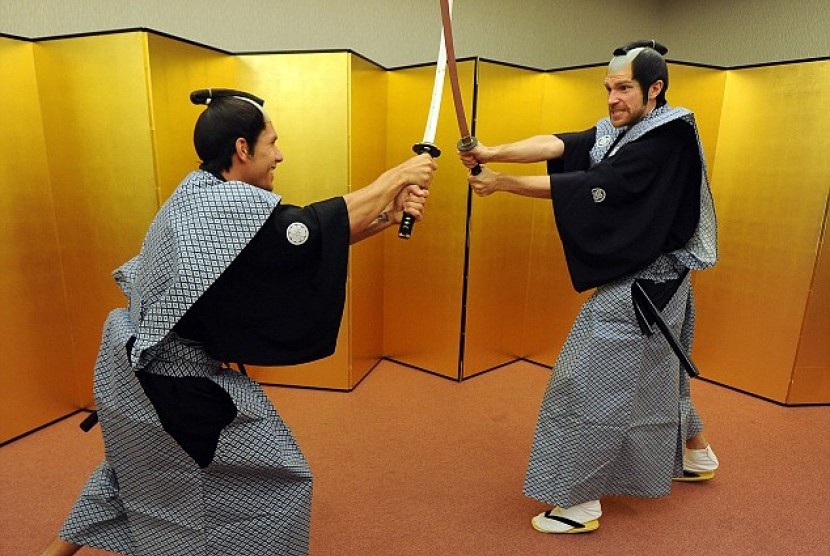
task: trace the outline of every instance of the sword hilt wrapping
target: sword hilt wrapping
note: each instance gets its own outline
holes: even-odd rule
[[[402,239],[409,239],[411,236],[415,221],[415,217],[408,213],[404,212],[399,226],[398,237]],[[441,153],[440,149],[434,144],[425,142],[418,142],[413,147],[413,151],[417,154],[427,153],[433,158],[438,158]]]
[[[458,141],[457,146],[458,150],[462,152],[466,152],[471,150],[478,145],[478,141],[476,137],[469,135],[463,137]],[[479,175],[482,170],[481,164],[477,164],[470,169],[470,173],[475,176]]]
[[[99,420],[98,416],[97,411],[93,411],[78,425],[84,432],[88,432],[97,424]]]

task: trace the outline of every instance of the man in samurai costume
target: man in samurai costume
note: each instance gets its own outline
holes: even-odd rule
[[[671,480],[705,480],[713,477],[718,461],[702,434],[702,424],[690,398],[689,379],[662,334],[651,334],[650,321],[644,318],[633,297],[633,287],[642,286],[678,342],[678,353],[686,357],[692,345],[694,313],[689,271],[710,268],[716,261],[716,222],[703,154],[692,112],[667,105],[668,71],[663,55],[666,47],[652,41],[639,41],[615,50],[605,78],[609,116],[585,132],[545,135],[493,147],[481,145],[459,155],[467,167],[490,162],[529,163],[547,161],[548,176],[516,176],[485,170],[468,180],[479,196],[501,191],[527,196],[552,199],[554,214],[573,285],[578,292],[597,288],[582,308],[557,359],[541,407],[524,487],[526,495],[554,506],[533,518],[532,525],[541,532],[576,533],[597,529],[601,513],[600,498],[607,495],[662,496],[669,493]]]
[[[362,189],[304,207],[287,205],[271,189],[276,166],[284,159],[276,144],[277,135],[260,99],[238,90],[206,90],[192,93],[192,102],[208,105],[196,123],[193,143],[203,164],[180,184],[153,220],[139,254],[113,273],[129,302],[128,308],[113,310],[107,318],[95,371],[94,393],[105,445],[105,460],[93,473],[47,554],[73,554],[82,544],[129,555],[307,555],[313,478],[303,454],[261,387],[244,374],[244,364],[283,365],[312,361],[333,354],[343,311],[349,245],[400,222],[403,209],[419,220],[436,163],[427,155],[416,156],[391,169]],[[242,372],[233,371],[228,363],[237,363]]]

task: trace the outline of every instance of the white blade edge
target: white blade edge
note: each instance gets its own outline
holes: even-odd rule
[[[447,57],[443,27],[442,23],[440,43],[435,77],[431,101],[423,138],[423,143],[434,143],[437,127],[444,84],[444,79],[447,62]],[[451,15],[453,2],[449,0],[448,4]]]

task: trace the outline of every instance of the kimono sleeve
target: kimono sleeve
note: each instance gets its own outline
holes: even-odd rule
[[[701,165],[693,130],[687,123],[678,120],[666,124],[623,146],[613,155],[586,169],[563,165],[561,173],[550,174],[554,215],[574,288],[583,291],[615,280],[646,266],[661,254],[683,246],[691,236],[699,218],[699,197]]]
[[[331,355],[335,349],[344,306],[350,235],[348,214],[342,196],[303,207],[280,204],[245,249],[186,315],[178,332],[189,339],[203,342],[209,354],[219,360],[261,365],[287,365],[307,362]]]

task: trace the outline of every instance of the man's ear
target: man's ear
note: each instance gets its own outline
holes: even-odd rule
[[[235,152],[237,156],[243,161],[247,160],[250,156],[249,153],[249,149],[247,141],[243,137],[238,137],[235,143]]]
[[[652,100],[657,98],[657,97],[663,89],[665,83],[661,80],[658,80],[650,85],[648,93],[648,98]]]

